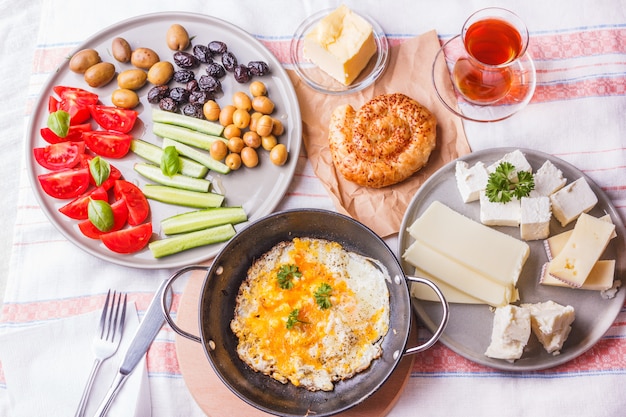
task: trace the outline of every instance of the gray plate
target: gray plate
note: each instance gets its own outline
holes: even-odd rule
[[[538,282],[542,266],[547,260],[542,241],[530,241],[531,253],[522,271],[518,284],[521,302],[536,302],[552,300],[563,305],[572,305],[576,311],[576,318],[572,326],[572,330],[560,354],[556,356],[546,353],[542,346],[532,335],[521,359],[512,363],[487,357],[483,354],[490,342],[493,319],[493,314],[487,305],[450,304],[450,316],[446,330],[439,340],[453,351],[474,362],[499,369],[511,371],[528,371],[548,368],[568,362],[591,348],[609,329],[624,303],[626,291],[622,288],[613,299],[603,299],[599,292],[542,286]],[[452,161],[434,174],[420,189],[411,201],[404,217],[399,236],[399,253],[400,257],[413,240],[406,229],[433,201],[437,200],[479,222],[479,202],[463,203],[456,186],[455,173],[456,161]],[[604,192],[589,178],[571,164],[547,154],[527,149],[521,149],[535,171],[548,159],[562,171],[569,183],[578,178],[585,177],[600,201],[589,214],[599,216],[609,213],[616,227],[617,238],[612,239],[603,257],[609,259],[616,259],[616,279],[623,279],[626,268],[624,253],[626,231],[618,213]],[[433,332],[440,320],[440,307],[434,303],[413,300],[413,308],[427,328]],[[458,159],[465,161],[471,166],[480,160],[488,165],[498,160],[506,153],[511,152],[515,148],[501,148],[475,152]],[[550,225],[551,235],[573,228],[573,223],[564,228],[553,218]],[[501,231],[519,239],[519,228],[509,227],[496,227]],[[400,261],[406,273],[413,273],[413,267],[406,262]]]
[[[121,22],[103,30],[87,40],[76,49],[95,48],[103,60],[114,63],[118,72],[132,67],[130,63],[121,65],[111,57],[111,41],[118,36],[125,38],[133,48],[148,47],[158,53],[161,59],[173,62],[173,51],[169,50],[165,42],[166,31],[174,23],[179,23],[186,28],[194,44],[206,44],[214,40],[224,41],[242,64],[259,59],[268,63],[271,73],[265,76],[252,78],[263,81],[268,87],[268,94],[275,104],[273,116],[281,120],[285,127],[285,133],[278,138],[280,143],[286,144],[290,155],[287,163],[279,168],[269,161],[269,153],[263,150],[259,152],[260,161],[258,166],[252,169],[243,168],[227,175],[209,173],[218,187],[224,190],[226,197],[225,206],[243,206],[251,221],[271,213],[282,199],[293,177],[301,145],[301,116],[294,88],[286,72],[272,53],[248,33],[229,23],[202,14],[174,13],[167,12],[140,16]],[[27,165],[34,193],[45,213],[57,229],[78,247],[101,259],[121,265],[146,269],[173,268],[200,262],[215,256],[224,244],[215,244],[190,250],[161,259],[154,259],[148,248],[131,255],[120,255],[110,251],[99,241],[85,238],[77,227],[77,221],[70,219],[58,212],[59,208],[68,201],[52,199],[43,192],[37,180],[37,175],[49,172],[37,164],[32,155],[32,148],[48,145],[39,135],[40,128],[45,127],[48,114],[47,102],[53,86],[60,85],[80,87],[98,94],[102,103],[110,105],[111,92],[118,86],[115,80],[105,87],[95,89],[88,86],[81,75],[70,72],[65,61],[50,78],[44,87],[33,113],[27,136]],[[152,105],[147,102],[147,93],[150,88],[148,84],[139,91],[141,103],[138,109],[140,119],[131,133],[135,137],[160,145],[160,139],[151,133],[150,113]],[[109,161],[122,171],[124,178],[140,186],[149,182],[133,171],[133,164],[142,160],[130,151],[123,159]],[[159,222],[165,218],[191,209],[151,201],[151,218],[156,235],[160,232]],[[230,72],[222,81],[224,94],[216,99],[221,106],[231,103],[232,94],[236,91],[248,91],[248,84],[238,84]],[[197,73],[205,71],[202,64]],[[239,231],[246,223],[236,226]]]

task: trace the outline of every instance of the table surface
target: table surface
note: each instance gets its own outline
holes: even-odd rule
[[[54,229],[38,205],[26,176],[24,160],[27,121],[48,77],[82,41],[98,31],[127,18],[153,12],[176,10],[207,14],[238,25],[267,46],[287,69],[292,68],[288,52],[290,39],[300,22],[317,10],[339,6],[339,1],[240,1],[216,2],[178,1],[124,2],[117,0],[95,3],[72,0],[33,0],[16,4],[7,0],[0,0],[3,82],[0,141],[4,153],[0,186],[4,199],[0,221],[0,293],[4,294],[0,320],[0,332],[4,333],[84,311],[72,308],[77,300],[102,295],[110,286],[129,292],[141,313],[159,282],[174,272],[170,270],[143,271],[105,263],[76,248]],[[621,216],[626,219],[626,12],[625,1],[599,2],[556,0],[551,2],[502,0],[495,4],[516,11],[527,24],[530,32],[530,51],[537,69],[537,89],[529,106],[508,120],[489,124],[465,122],[464,127],[472,151],[504,146],[531,148],[548,153],[572,163],[596,182],[609,197]],[[437,415],[454,416],[467,415],[467,409],[484,416],[552,415],[608,416],[623,415],[626,404],[622,388],[626,380],[626,311],[623,307],[613,326],[595,347],[569,363],[550,370],[520,373],[504,372],[473,364],[439,344],[416,358],[407,386],[389,416]],[[484,0],[423,2],[396,0],[389,2],[353,0],[344,3],[375,18],[393,45],[435,28],[442,42],[458,34],[465,18],[474,11],[493,4]],[[174,332],[165,325],[147,355],[153,416],[204,416],[187,389],[176,360]],[[300,207],[336,208],[302,152],[293,181],[277,210]],[[11,415],[8,394],[10,383],[3,376],[0,357],[0,415]],[[184,287],[182,282],[173,288],[179,297]]]

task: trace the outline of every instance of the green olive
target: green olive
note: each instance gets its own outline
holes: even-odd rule
[[[233,113],[233,124],[237,127],[241,129],[244,129],[248,127],[250,120],[250,115],[248,111],[243,109],[237,108]]]
[[[219,161],[223,160],[228,154],[228,146],[224,141],[220,140],[216,140],[211,144],[210,149],[210,154],[213,159]]]
[[[112,42],[112,55],[118,62],[125,63],[129,62],[131,58],[131,52],[132,54],[131,48],[129,44],[125,39],[120,37],[115,37]]]
[[[225,164],[232,170],[238,170],[241,166],[242,161],[241,156],[237,153],[230,153],[225,159]]]
[[[235,153],[240,153],[243,148],[244,148],[245,144],[242,138],[240,137],[235,136],[228,139],[228,148],[230,152]]]
[[[238,109],[242,109],[246,111],[247,111],[251,110],[252,106],[250,97],[244,92],[240,91],[233,93],[232,102],[232,104]]]
[[[252,101],[252,108],[256,111],[267,115],[272,113],[274,109],[274,103],[266,96],[256,96]]]
[[[249,168],[252,168],[257,166],[259,162],[258,155],[255,149],[247,146],[242,149],[240,154],[243,165]]]
[[[95,88],[104,86],[110,82],[114,78],[116,70],[114,64],[107,62],[100,62],[90,67],[85,71],[84,76],[85,82],[90,86]]]
[[[276,137],[272,134],[269,134],[271,135],[261,137],[261,144],[264,150],[270,151],[276,146],[278,142]]]
[[[147,78],[149,82],[155,85],[165,85],[170,81],[173,76],[174,72],[174,68],[172,64],[168,61],[160,61],[151,66],[151,67],[148,71]]]
[[[93,49],[83,49],[72,56],[69,62],[69,69],[76,73],[84,74],[87,69],[96,64],[102,62],[98,52]]]
[[[120,88],[113,91],[111,98],[112,104],[120,108],[131,109],[135,107],[139,104],[139,98],[136,92],[132,90]]]
[[[208,100],[203,106],[203,112],[206,119],[210,121],[215,121],[219,120],[220,110],[221,110],[219,104],[214,100]]]
[[[219,121],[222,126],[226,126],[232,124],[233,122],[233,114],[236,109],[235,106],[231,105],[227,105],[222,107],[219,117]]]
[[[284,132],[284,126],[281,121],[275,118],[273,118],[273,122],[272,135],[277,136],[281,136]]]
[[[260,81],[254,81],[249,85],[249,90],[252,96],[255,97],[265,95],[267,94],[267,89],[264,83]]]
[[[271,134],[273,127],[273,118],[267,115],[264,115],[260,117],[256,123],[256,131],[261,137],[265,136],[269,136]]]
[[[190,43],[190,39],[187,31],[182,25],[178,24],[172,24],[166,33],[166,42],[169,48],[172,50],[182,51],[188,47]]]
[[[286,163],[288,156],[287,147],[283,144],[278,144],[274,146],[270,152],[270,159],[273,164],[280,166],[284,165]]]
[[[142,47],[134,50],[131,55],[131,64],[135,67],[148,70],[155,64],[160,61],[158,54],[153,50],[149,48]]]
[[[250,131],[246,131],[248,132],[245,132],[242,139],[246,146],[247,146],[254,148],[258,148],[260,145],[261,147],[262,139],[256,132]]]
[[[118,86],[121,88],[133,90],[137,90],[144,86],[147,80],[147,75],[145,71],[141,69],[129,69],[125,70],[118,74],[117,79]]]

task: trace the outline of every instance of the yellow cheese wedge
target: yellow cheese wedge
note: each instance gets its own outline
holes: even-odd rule
[[[321,20],[305,37],[303,53],[305,57],[310,60],[326,73],[345,85],[350,85],[358,76],[367,65],[370,59],[375,53],[377,49],[371,24],[344,5],[343,4]]]
[[[408,229],[411,236],[440,253],[491,280],[507,285],[515,286],[524,264],[529,256],[530,249],[527,243],[468,218],[438,201],[434,201],[425,211]]]
[[[579,287],[574,287],[563,281],[556,278],[548,273],[547,270],[548,263],[546,263],[542,269],[542,274],[540,279],[540,283],[545,285],[574,288],[596,291],[605,291],[611,288],[613,285],[616,264],[615,260],[598,260],[594,265],[584,283]]]
[[[587,214],[583,212],[576,222],[572,234],[559,254],[554,257],[549,263],[546,272],[574,287],[581,287],[589,275],[594,266],[604,251],[615,229],[614,225]]]
[[[464,293],[470,296],[481,300],[486,304],[497,307],[508,304],[517,299],[517,291],[512,283],[506,284],[489,279],[484,275],[462,264],[454,259],[435,250],[420,241],[415,241],[407,249],[403,255],[404,259],[413,266],[422,270]]]

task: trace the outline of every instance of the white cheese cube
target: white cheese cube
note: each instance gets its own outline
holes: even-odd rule
[[[512,226],[516,227],[520,225],[521,215],[521,204],[519,199],[513,199],[507,203],[495,202],[491,202],[483,191],[480,196],[480,220],[484,225],[491,226]]]
[[[521,238],[524,240],[535,240],[548,238],[550,232],[551,208],[550,199],[545,196],[532,198],[528,197],[522,197],[521,202],[520,229]]]
[[[563,306],[551,300],[550,301],[531,304],[522,304],[522,307],[527,309],[530,313],[532,330],[547,352],[556,355],[560,354],[561,349],[571,330],[571,325],[575,318],[575,310],[571,305]]]
[[[480,196],[480,192],[485,189],[489,175],[483,162],[478,162],[470,168],[466,162],[457,160],[455,168],[455,175],[458,189],[461,195],[463,202],[467,203],[478,200]]]
[[[563,172],[548,160],[546,160],[542,166],[534,173],[534,183],[535,185],[529,196],[532,197],[545,196],[549,196],[566,185],[567,179],[563,177]]]
[[[502,158],[491,165],[487,169],[489,173],[494,172],[499,165],[503,162],[508,162],[512,164],[516,168],[514,172],[525,171],[532,172],[532,168],[525,157],[523,153],[519,150],[515,150],[515,151],[505,154]]]
[[[531,321],[528,309],[512,305],[508,305],[502,307],[496,308],[494,316],[491,339],[491,342],[485,353],[486,356],[497,359],[503,359],[512,362],[517,359],[521,358],[524,348],[528,342],[531,330]]]
[[[550,196],[553,214],[563,227],[579,217],[581,213],[585,213],[589,211],[596,205],[598,201],[597,197],[585,179],[581,177]]]

